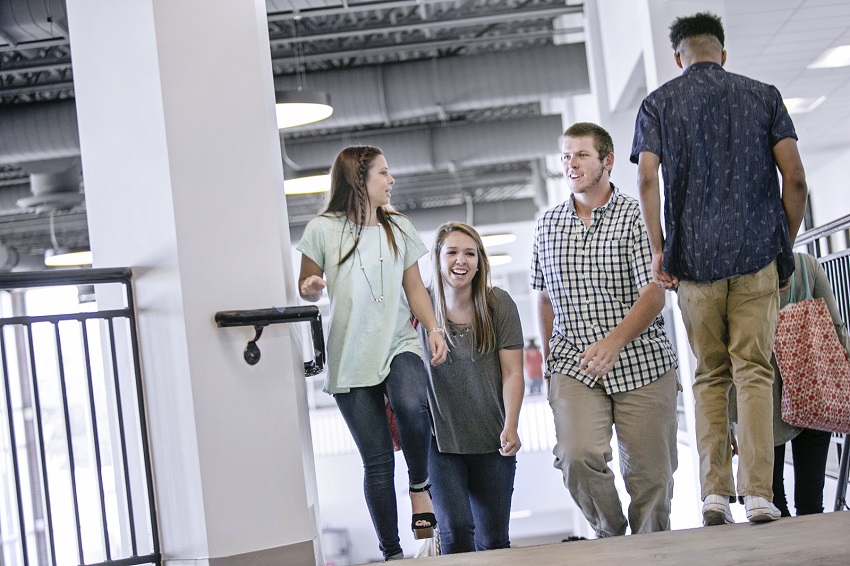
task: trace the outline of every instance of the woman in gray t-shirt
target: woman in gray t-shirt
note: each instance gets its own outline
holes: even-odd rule
[[[479,234],[470,226],[456,221],[440,226],[432,253],[434,272],[431,291],[438,326],[446,331],[450,348],[446,363],[429,368],[428,398],[434,429],[429,467],[435,509],[440,522],[441,551],[445,554],[510,547],[509,520],[517,453],[521,447],[517,426],[524,391],[523,368],[523,336],[516,304],[504,290],[490,286],[490,266]]]

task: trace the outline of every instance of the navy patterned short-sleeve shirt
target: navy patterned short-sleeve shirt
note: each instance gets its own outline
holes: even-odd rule
[[[786,217],[782,206],[778,175],[772,149],[781,139],[798,136],[777,88],[743,76],[727,72],[716,62],[700,62],[689,66],[681,76],[668,82],[646,97],[638,113],[630,161],[637,163],[641,152],[650,152],[660,157],[665,194],[664,215],[665,223],[664,270],[682,279],[703,283],[754,273],[776,259],[780,280],[793,273],[793,259]]]

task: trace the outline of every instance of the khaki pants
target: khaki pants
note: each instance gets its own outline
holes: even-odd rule
[[[700,464],[701,493],[703,498],[710,494],[732,495],[756,495],[772,500],[773,443],[772,414],[772,383],[774,378],[771,356],[779,305],[777,265],[773,262],[756,273],[706,284],[682,281],[677,295],[691,347],[697,359],[696,375],[693,387],[696,405],[696,433]],[[732,461],[728,408],[729,391],[733,382],[737,389],[738,433],[739,457],[737,491],[732,476]]]
[[[556,441],[554,466],[562,471],[564,484],[599,537],[624,535],[629,524],[633,534],[668,530],[673,486],[673,474],[677,467],[677,434],[676,403],[678,391],[677,372],[673,368],[649,384],[627,392],[608,394],[600,387],[591,388],[573,378],[557,373],[550,378],[549,402],[554,414]],[[626,489],[631,499],[626,520],[614,481],[614,475],[608,464],[613,458],[611,445],[612,426],[616,426],[621,469]]]

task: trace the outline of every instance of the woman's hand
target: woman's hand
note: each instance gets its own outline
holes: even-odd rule
[[[302,298],[308,301],[314,302],[319,300],[326,285],[325,281],[321,276],[315,275],[311,275],[300,281],[299,286],[299,292]]]
[[[442,330],[433,330],[428,333],[428,338],[431,354],[431,365],[436,366],[442,364],[446,359],[448,351],[447,345]]]
[[[326,284],[322,276],[323,272],[322,268],[306,255],[302,255],[301,268],[298,287],[300,296],[305,300],[312,302],[318,301],[321,297]]]
[[[516,428],[511,428],[506,426],[500,436],[500,441],[501,445],[499,451],[502,456],[513,456],[521,449],[521,443]]]

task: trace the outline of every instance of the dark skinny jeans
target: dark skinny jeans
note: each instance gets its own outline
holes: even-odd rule
[[[428,484],[428,459],[431,434],[426,391],[427,373],[420,355],[404,351],[391,361],[389,376],[380,384],[369,387],[351,388],[349,392],[333,396],[352,435],[364,465],[364,489],[367,506],[385,559],[402,553],[398,531],[398,515],[394,479],[395,460],[391,433],[384,400],[385,393],[395,414],[401,448],[407,463],[410,487],[418,488]]]
[[[831,433],[810,429],[803,429],[801,433],[791,440],[794,472],[794,504],[797,516],[823,512],[823,495],[825,479],[825,470],[830,442]],[[791,516],[786,498],[784,483],[784,470],[785,444],[775,447],[773,480],[774,504],[780,511],[783,517]]]

